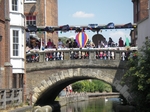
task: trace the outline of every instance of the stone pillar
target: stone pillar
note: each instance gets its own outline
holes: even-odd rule
[[[13,77],[12,70],[12,66],[9,62],[5,62],[4,66],[5,68],[5,88],[10,89],[13,87]]]
[[[12,88],[12,66],[10,62],[10,24],[9,9],[9,1],[7,0],[5,0],[5,10],[4,8],[5,12],[5,42],[4,40],[5,44],[5,53],[4,51],[5,55],[4,53],[5,57],[5,61],[4,65],[5,69],[5,74],[4,72],[5,75],[5,79],[6,77],[5,82],[6,80],[5,84],[5,88],[10,88],[8,89]]]
[[[45,52],[41,51],[40,53],[39,51],[39,62],[45,62]]]
[[[26,96],[27,98],[26,93],[26,75],[28,74],[23,74],[23,91],[22,89],[23,95],[23,101],[25,104],[26,100]]]
[[[89,59],[96,59],[96,51],[90,50],[89,53]]]
[[[16,83],[15,81],[16,85],[16,88],[19,88],[19,74],[16,74]]]
[[[70,50],[68,51],[64,51],[64,60],[70,60]]]
[[[120,60],[121,58],[121,52],[115,52],[115,60]]]

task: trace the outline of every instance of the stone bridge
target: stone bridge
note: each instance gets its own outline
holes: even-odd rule
[[[120,82],[127,69],[126,68],[126,60],[122,60],[123,54],[123,53],[127,52],[126,49],[121,50],[117,48],[118,49],[112,48],[114,49],[87,49],[85,50],[81,49],[77,50],[77,52],[81,51],[82,52],[88,52],[88,58],[82,59],[77,58],[79,59],[70,58],[72,52],[76,51],[72,49],[67,50],[45,51],[33,52],[27,55],[27,56],[32,55],[36,53],[38,53],[39,57],[39,62],[35,62],[29,63],[26,64],[26,92],[27,94],[32,93],[32,104],[35,105],[41,105],[41,106],[45,105],[52,104],[62,89],[63,89],[68,85],[75,82],[80,80],[91,79],[96,79],[101,80],[111,85],[116,88],[117,91],[124,96],[129,102],[132,98],[129,92],[128,93],[129,87],[126,85],[121,85]],[[63,52],[63,60],[58,60],[46,61],[45,57],[48,52]],[[106,61],[103,57],[103,59],[96,58],[96,54],[101,51],[109,51],[114,52],[114,59],[112,58],[108,59],[107,57]],[[129,51],[132,52],[137,49],[135,48],[130,48]]]

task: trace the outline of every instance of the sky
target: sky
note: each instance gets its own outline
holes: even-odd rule
[[[122,24],[133,23],[133,2],[132,4],[131,0],[58,0],[58,25],[60,26],[68,24],[68,25],[73,26],[78,26],[92,24],[101,24],[106,25],[111,22],[112,22],[115,24]],[[125,42],[125,40],[126,36],[130,42],[130,33],[131,29],[115,29],[111,30],[101,30],[103,31],[98,33],[101,34],[106,38],[107,42],[108,40],[108,38],[111,37],[115,43],[118,43],[119,38],[122,37]],[[73,37],[73,38],[78,34],[73,31],[68,31],[70,32],[59,32],[59,37]],[[96,34],[96,32],[88,31],[87,30],[85,31],[88,36],[89,39],[92,40],[92,36]]]

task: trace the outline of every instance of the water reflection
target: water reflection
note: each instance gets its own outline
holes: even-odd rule
[[[105,100],[105,98],[97,98],[99,99],[94,99],[87,101],[79,102],[68,104],[68,105],[61,108],[60,111],[54,111],[57,112],[115,112],[113,111],[113,107],[115,104],[119,104],[120,103],[119,98],[108,98],[108,100]]]

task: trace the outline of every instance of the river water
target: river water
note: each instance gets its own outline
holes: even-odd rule
[[[96,99],[91,99],[87,101],[78,102],[67,104],[67,105],[63,107],[62,106],[60,110],[54,111],[55,112],[115,112],[113,109],[114,105],[119,104],[120,104],[120,102],[119,98],[106,98],[108,99],[104,98],[98,98]]]

